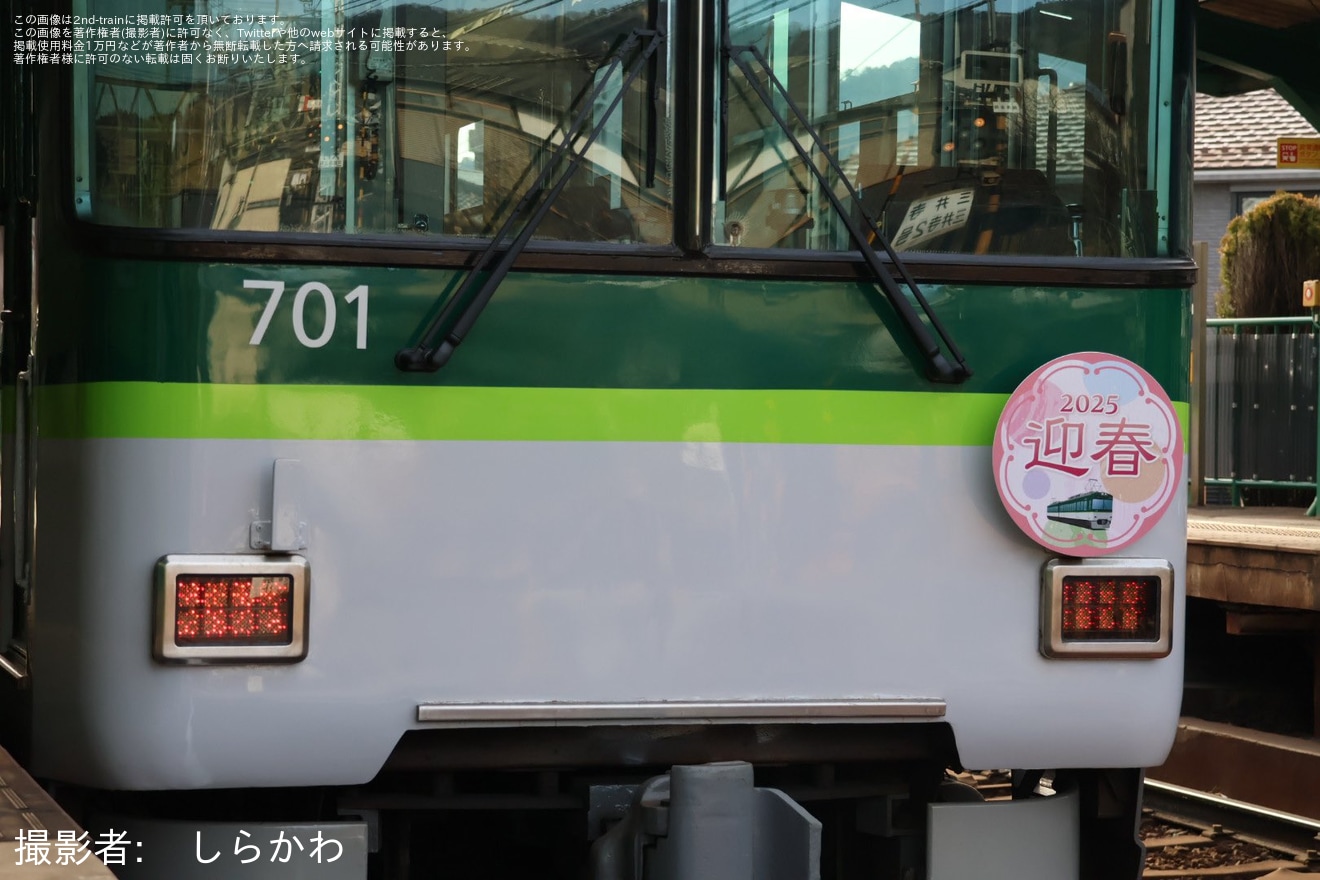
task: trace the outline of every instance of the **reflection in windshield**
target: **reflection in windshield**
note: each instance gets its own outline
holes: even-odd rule
[[[1129,36],[1150,33],[1150,4],[1133,1],[1023,0],[1012,2],[941,0],[783,0],[729,0],[730,41],[758,47],[817,129],[821,131],[872,216],[897,251],[1076,256],[1155,256],[1162,248],[1157,159],[1147,140],[1152,51]],[[738,72],[728,72],[723,197],[714,204],[715,228],[727,245],[842,250],[853,247],[793,149]]]
[[[78,69],[83,138],[78,146],[89,180],[79,193],[85,217],[106,224],[252,231],[397,233],[488,236],[501,224],[548,158],[549,142],[574,113],[573,99],[591,91],[598,68],[634,28],[644,26],[647,3],[636,0],[564,0],[394,3],[389,0],[246,0],[238,3],[214,1],[195,10],[226,14],[204,28],[195,62],[158,65],[96,65]],[[667,109],[656,124],[650,120],[646,83],[635,83],[536,235],[557,240],[665,243],[672,238]],[[107,16],[142,12],[140,1],[89,0],[89,13]],[[666,62],[661,61],[659,92],[667,107]],[[645,179],[649,160],[657,168],[653,180]]]
[[[79,13],[116,17],[147,12],[215,18],[200,27],[193,60],[148,65],[105,63],[75,67],[77,205],[85,218],[105,224],[217,230],[490,237],[549,160],[549,145],[627,34],[648,27],[652,7],[666,24],[675,4],[644,0],[209,0],[75,0]],[[1152,37],[1161,4],[1127,0],[726,0],[728,41],[758,48],[824,139],[882,231],[898,251],[1100,257],[1162,255],[1168,248],[1167,144],[1155,143],[1153,67],[1168,48]],[[657,68],[628,89],[621,105],[536,233],[537,239],[666,244],[672,240],[673,119],[671,42]],[[756,101],[741,73],[726,71],[719,84],[718,187],[711,205],[715,243],[742,247],[844,251],[855,247],[788,139]]]

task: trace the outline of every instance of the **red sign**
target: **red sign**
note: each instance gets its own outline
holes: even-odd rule
[[[1276,167],[1284,167],[1296,169],[1313,168],[1320,168],[1320,138],[1312,137],[1282,137],[1277,139]]]

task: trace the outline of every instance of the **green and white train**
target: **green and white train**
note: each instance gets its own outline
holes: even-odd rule
[[[1047,505],[1047,515],[1050,520],[1100,530],[1107,529],[1112,522],[1114,499],[1112,494],[1101,491],[1087,491],[1057,502],[1053,502]]]
[[[136,844],[122,877],[453,876],[1025,878],[1138,877],[1140,768],[1161,763],[1173,739],[1182,688],[1183,498],[1137,542],[1099,563],[1059,556],[1021,533],[997,496],[990,444],[1009,394],[1042,363],[1075,352],[1105,351],[1142,366],[1187,417],[1192,0],[10,0],[6,17],[19,47],[3,66],[3,510],[0,622],[4,743],[92,829],[119,828]],[[1051,610],[1075,568],[1097,578],[1158,576],[1140,632],[1082,636],[1085,652],[1059,651]],[[1013,800],[984,803],[949,770],[1016,767]],[[315,836],[343,846],[335,861],[310,857]],[[295,835],[308,850],[271,861]]]

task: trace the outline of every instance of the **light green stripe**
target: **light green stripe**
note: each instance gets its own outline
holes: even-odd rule
[[[69,438],[203,438],[232,439],[632,441],[792,443],[863,445],[989,445],[1007,395],[940,392],[880,392],[801,390],[604,389],[569,388],[172,384],[124,382],[42,387],[38,400],[39,429],[43,436]],[[1185,427],[1187,405],[1175,404]]]
[[[44,387],[38,399],[40,432],[47,437],[111,438],[115,437],[380,440],[524,440],[812,443],[883,445],[988,445],[1007,395],[986,394],[779,390],[634,389],[171,384],[123,382]]]

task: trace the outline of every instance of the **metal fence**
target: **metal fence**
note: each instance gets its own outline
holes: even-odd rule
[[[1243,488],[1308,490],[1314,496],[1320,451],[1317,418],[1320,325],[1310,317],[1208,320],[1203,366],[1205,446],[1201,453],[1202,479],[1206,487],[1224,487],[1232,504],[1241,504]],[[1314,501],[1310,513],[1317,512]]]

